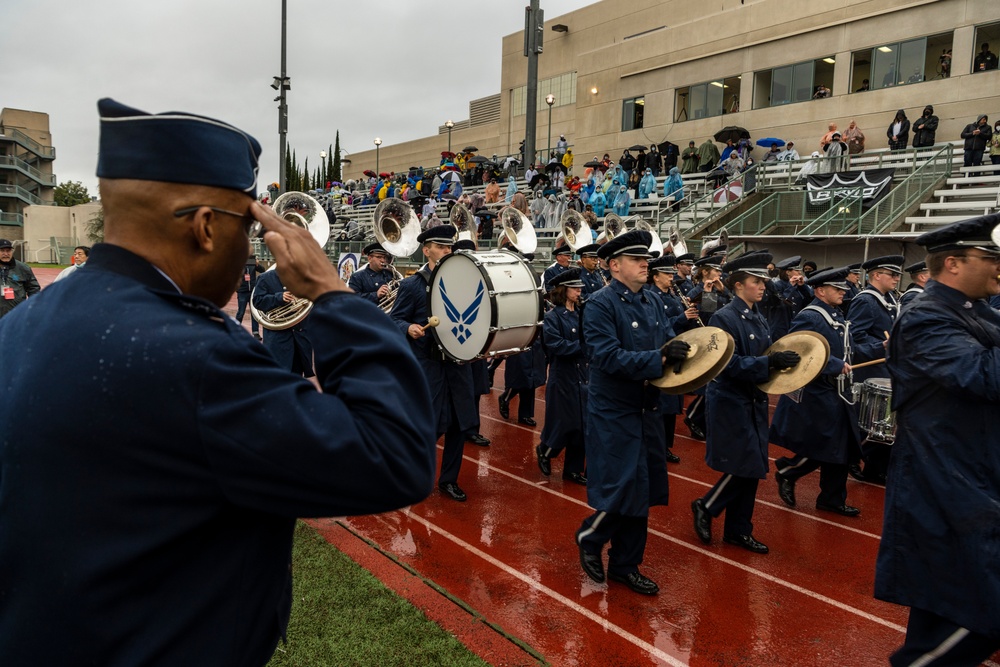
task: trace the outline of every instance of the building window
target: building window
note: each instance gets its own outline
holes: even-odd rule
[[[754,76],[754,91],[753,108],[758,109],[829,97],[832,95],[833,77],[835,62],[834,56],[828,56],[823,58],[756,72]]]
[[[644,97],[638,97],[627,99],[623,101],[622,121],[622,131],[626,131],[643,128],[644,106]]]
[[[733,76],[680,88],[675,92],[675,122],[680,122],[738,112],[740,108],[741,76]]]
[[[536,111],[543,111],[548,108],[544,98],[551,93],[555,98],[553,106],[557,107],[576,104],[576,94],[577,72],[570,72],[550,78],[538,81],[536,105]],[[526,86],[521,86],[512,90],[511,101],[514,116],[526,115]]]
[[[855,93],[917,83],[933,79],[950,77],[953,33],[944,33],[902,42],[893,43],[852,52],[851,88]]]
[[[976,27],[976,37],[974,41],[976,53],[973,62],[972,72],[975,73],[998,69],[998,51],[1000,51],[1000,22]]]

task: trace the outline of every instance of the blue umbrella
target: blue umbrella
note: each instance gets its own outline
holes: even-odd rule
[[[786,143],[784,140],[776,138],[765,138],[755,141],[756,145],[769,148],[772,146],[784,147]]]

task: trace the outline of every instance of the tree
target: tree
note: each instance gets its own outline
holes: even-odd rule
[[[339,140],[339,129],[336,133],[335,143],[331,154],[333,158],[330,177],[332,181],[338,181],[343,182],[342,175],[341,152]]]
[[[91,202],[91,198],[86,187],[80,181],[70,181],[59,184],[55,189],[54,194],[54,202],[56,206],[67,207]]]
[[[330,182],[340,180],[335,176],[333,150],[333,146],[331,145],[328,150],[327,161],[325,171],[325,180]]]
[[[91,216],[85,226],[86,234],[93,243],[101,243],[104,239],[104,212],[102,207]]]

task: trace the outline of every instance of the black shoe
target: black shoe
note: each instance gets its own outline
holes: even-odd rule
[[[605,580],[605,572],[600,554],[591,554],[585,551],[583,547],[579,542],[578,533],[577,538],[580,562],[582,568],[589,578],[598,583],[603,583]]]
[[[785,477],[779,473],[775,473],[775,477],[778,485],[778,492],[779,496],[784,503],[790,507],[796,507],[795,488],[795,481]]]
[[[519,418],[518,421],[521,424],[527,425],[533,427],[537,425],[537,423],[534,419],[529,417]]]
[[[659,590],[658,585],[654,582],[637,571],[622,575],[611,572],[608,573],[608,579],[627,585],[632,591],[645,595],[655,595]]]
[[[505,399],[502,394],[498,397],[499,409],[499,413],[503,419],[509,419],[510,414],[509,411],[509,400]]]
[[[706,544],[711,543],[711,527],[712,517],[707,510],[703,500],[699,498],[693,502],[691,506],[694,516],[694,530],[701,541]]]
[[[668,448],[666,452],[666,462],[675,464],[680,463],[680,457],[676,455]]]
[[[535,447],[538,466],[543,475],[548,476],[551,474],[551,463],[549,457],[543,453],[543,449],[541,443]]]
[[[684,423],[689,429],[692,438],[703,441],[706,440],[706,436],[703,430],[689,419],[685,417]]]
[[[580,485],[587,486],[587,480],[586,476],[582,473],[573,473],[563,474],[562,478],[567,481],[569,481]]]
[[[754,539],[750,534],[734,536],[724,535],[723,540],[725,543],[739,546],[749,551],[760,554],[767,554],[769,551],[768,547]]]
[[[439,490],[454,500],[461,502],[465,502],[467,499],[465,492],[455,483],[447,483],[445,484],[439,484]]]
[[[490,440],[481,434],[477,433],[465,437],[467,441],[479,446],[486,447],[490,446],[491,442]]]
[[[844,516],[851,517],[857,516],[861,513],[861,509],[844,504],[839,506],[831,505],[817,501],[816,508],[819,510],[831,512]]]
[[[865,481],[865,477],[863,472],[859,464],[851,464],[848,469],[849,474],[855,479],[859,481]]]

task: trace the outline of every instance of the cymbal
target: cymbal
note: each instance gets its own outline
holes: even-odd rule
[[[769,371],[769,380],[758,384],[758,388],[769,394],[784,394],[800,389],[820,375],[829,360],[830,350],[828,341],[821,335],[812,331],[797,331],[784,336],[774,343],[766,350],[765,354],[781,351],[796,351],[800,356],[800,362],[794,367],[782,370],[773,369]]]
[[[667,368],[661,377],[649,382],[669,394],[684,394],[706,385],[728,364],[735,350],[735,342],[731,335],[717,327],[699,327],[680,334],[671,340],[682,340],[691,346],[687,358],[680,363],[679,370],[673,365]]]

